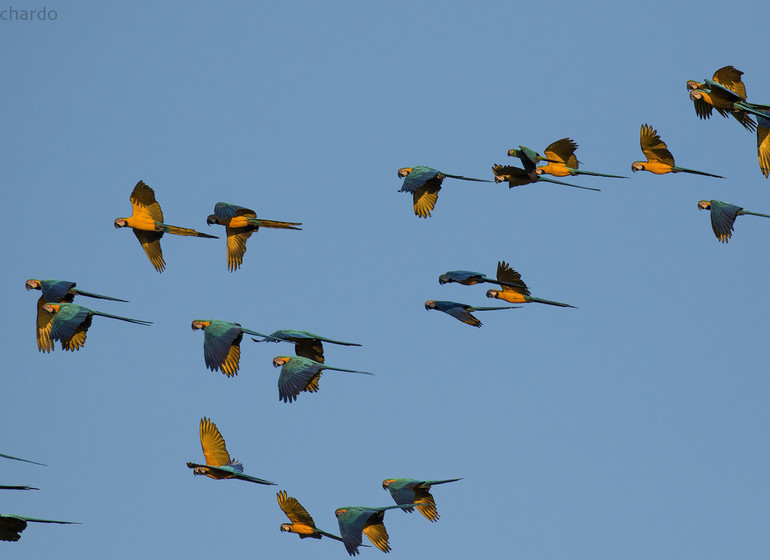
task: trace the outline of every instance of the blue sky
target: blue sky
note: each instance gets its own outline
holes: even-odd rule
[[[80,526],[32,526],[18,543],[2,543],[18,559],[176,557],[345,558],[343,545],[282,534],[275,492],[284,488],[310,511],[319,527],[337,533],[335,507],[392,504],[380,481],[394,477],[464,479],[435,489],[440,522],[391,510],[385,516],[394,558],[502,556],[537,559],[766,558],[770,552],[767,343],[770,219],[739,217],[729,245],[718,244],[698,199],[718,199],[770,214],[769,183],[757,169],[756,138],[731,119],[698,120],[685,89],[686,80],[707,78],[728,63],[743,71],[750,102],[770,102],[770,79],[757,28],[744,16],[655,2],[635,7],[601,3],[332,2],[318,3],[57,3],[55,22],[0,22],[4,78],[1,171],[6,200],[3,286],[7,299],[0,333],[7,355],[0,392],[1,452],[47,463],[48,467],[2,461],[0,483],[37,485],[41,491],[0,494],[0,512],[83,522]],[[302,394],[294,404],[279,403],[272,357],[292,353],[289,345],[242,343],[241,372],[233,380],[204,368],[202,334],[189,329],[198,318],[230,320],[263,333],[290,327],[363,344],[361,348],[327,347],[328,365],[374,372],[374,377],[327,372],[316,395]],[[491,179],[492,163],[512,163],[505,152],[521,144],[539,150],[565,135],[577,141],[582,168],[632,177],[625,179],[572,179],[601,193],[543,184],[520,187],[446,180],[432,218],[418,220],[395,172],[402,166],[427,165],[455,174]],[[78,301],[94,309],[155,322],[150,328],[95,317],[82,351],[38,354],[34,337],[36,294],[22,290],[27,277],[73,280],[83,289],[127,299],[130,303]],[[483,286],[438,285],[438,274],[459,268],[493,274],[500,259],[519,271],[535,296],[571,303],[579,310],[532,304],[513,311],[479,313],[484,326],[477,330],[422,305],[430,298],[490,306]],[[164,236],[165,273],[156,273],[130,231],[112,229],[113,218],[130,215],[129,193],[140,178],[153,187],[169,223],[221,235],[219,240]],[[263,218],[304,223],[302,231],[261,230],[249,240],[242,269],[227,272],[223,228],[204,224],[218,200],[253,208]],[[184,462],[202,460],[197,423],[210,416],[249,474],[278,482],[277,488],[194,477]],[[727,179],[632,173],[642,122],[655,126],[681,166],[725,175]]]

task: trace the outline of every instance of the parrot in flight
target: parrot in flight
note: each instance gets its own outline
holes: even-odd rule
[[[45,311],[54,314],[51,324],[50,337],[53,341],[60,340],[62,350],[75,351],[84,346],[88,330],[91,325],[93,316],[100,316],[119,320],[149,327],[153,322],[118,316],[97,311],[72,303],[47,303],[42,306]]]
[[[770,112],[764,112],[764,116],[757,116],[758,125],[757,130],[757,150],[759,165],[761,171],[766,178],[770,175]]]
[[[441,311],[450,315],[462,322],[475,327],[482,327],[481,321],[471,314],[471,312],[480,311],[510,309],[518,308],[521,306],[489,307],[475,307],[467,304],[450,301],[443,301],[429,300],[425,302],[425,309],[429,310],[433,309]]]
[[[27,279],[25,286],[26,290],[40,290],[42,294],[38,300],[36,323],[36,333],[38,350],[42,352],[50,352],[54,350],[54,344],[50,337],[50,326],[54,315],[43,308],[46,303],[71,303],[76,295],[80,295],[93,298],[115,301],[128,302],[125,300],[75,289],[76,283],[62,280],[47,280]]]
[[[193,475],[204,475],[217,480],[226,479],[238,479],[265,485],[276,485],[276,483],[251,476],[243,473],[243,466],[239,461],[232,459],[227,451],[224,439],[214,423],[204,416],[200,423],[200,439],[203,452],[206,461],[205,465],[190,462],[186,463],[189,468],[193,469]]]
[[[747,211],[740,207],[729,203],[717,200],[702,200],[698,202],[698,210],[710,210],[710,214],[713,231],[719,241],[726,244],[732,236],[734,222],[737,216],[742,215],[750,215],[770,218],[770,215]]]
[[[204,330],[204,357],[207,368],[213,371],[221,370],[228,377],[236,376],[239,369],[240,345],[244,333],[256,336],[263,336],[258,332],[243,328],[240,324],[219,320],[194,320],[191,325],[193,330]]]
[[[500,279],[494,280],[485,276],[484,274],[477,272],[459,270],[457,271],[449,271],[440,275],[438,280],[441,285],[448,283],[458,283],[464,285],[474,285],[480,283],[490,283],[502,285],[506,283]],[[517,287],[519,284],[511,284],[512,287]]]
[[[258,335],[263,336],[262,340],[251,338],[256,342],[289,342],[295,344],[295,351],[296,355],[310,359],[320,363],[324,363],[324,355],[322,342],[324,342],[347,346],[361,346],[361,344],[345,342],[327,338],[305,331],[287,329],[275,331],[268,335]]]
[[[177,227],[164,223],[163,213],[159,204],[156,199],[153,189],[140,180],[133,190],[130,196],[133,211],[131,216],[114,219],[114,228],[131,227],[155,269],[160,273],[165,269],[165,262],[163,258],[160,240],[165,233],[183,236],[191,236],[218,239],[218,237],[195,231],[194,229]]]
[[[555,306],[575,308],[576,307],[565,303],[542,299],[531,296],[528,288],[521,278],[521,274],[509,267],[507,262],[498,262],[497,273],[497,277],[502,287],[502,290],[489,289],[485,295],[489,298],[494,298],[501,299],[510,303],[524,303],[533,302],[546,304]]]
[[[544,177],[536,173],[536,169],[533,165],[531,171],[513,166],[504,166],[494,163],[493,168],[494,180],[496,183],[507,182],[510,188],[531,184],[542,181],[559,185],[595,191],[600,191],[600,189],[576,185],[555,180]]]
[[[300,539],[308,538],[320,539],[324,536],[338,541],[343,542],[342,538],[317,528],[313,519],[304,507],[294,497],[288,497],[286,491],[279,491],[277,494],[278,505],[291,522],[281,524],[280,528],[281,532],[288,532],[297,534]]]
[[[316,361],[302,356],[278,356],[273,359],[273,367],[281,367],[281,371],[278,379],[279,399],[285,402],[294,402],[302,391],[315,392],[319,390],[319,380],[323,370],[330,370],[362,374],[375,375],[370,372],[337,368]]]
[[[413,203],[415,215],[424,218],[430,217],[437,201],[438,193],[445,178],[450,178],[478,182],[492,182],[489,180],[472,178],[444,173],[436,169],[424,166],[417,166],[398,169],[398,177],[404,179],[403,184],[399,192],[408,192],[413,194]]]
[[[227,258],[229,271],[235,271],[241,266],[246,248],[246,242],[252,234],[258,231],[260,227],[281,229],[302,230],[298,226],[303,224],[297,223],[258,219],[254,210],[223,202],[217,202],[213,214],[207,217],[207,225],[218,224],[226,227],[227,243]]]
[[[81,524],[76,522],[63,521],[40,519],[26,517],[10,514],[0,514],[0,541],[17,542],[21,537],[21,533],[27,528],[28,522],[42,523],[67,524]]]
[[[461,480],[461,478],[442,480],[429,480],[429,481],[406,478],[398,478],[396,479],[387,479],[383,480],[382,485],[383,489],[388,490],[396,503],[400,505],[415,503],[418,510],[422,515],[432,522],[438,521],[439,517],[433,496],[430,492],[431,486],[441,484],[453,482]],[[414,508],[408,507],[402,510],[406,513],[412,513]]]
[[[709,84],[716,84],[729,90],[742,101],[746,101],[746,90],[741,78],[743,72],[736,69],[732,66],[725,66],[715,72],[711,81],[705,80],[701,83],[694,80],[687,80],[687,91],[711,89]],[[731,114],[747,130],[751,132],[756,128],[756,124],[745,110],[731,110],[725,107],[723,103],[716,103],[720,106],[712,105],[712,99],[708,96],[699,95],[694,98],[690,95],[697,116],[701,119],[710,119],[714,107],[723,117],[728,118]]]
[[[385,510],[394,509],[405,509],[414,507],[420,504],[410,504],[379,507],[344,507],[334,510],[337,518],[344,545],[350,556],[359,554],[358,547],[362,545],[362,534],[366,535],[369,540],[379,549],[386,553],[390,552],[389,537],[383,522]]]
[[[676,173],[681,172],[719,178],[725,178],[721,176],[676,166],[673,156],[656,131],[650,125],[642,124],[640,132],[640,146],[646,158],[646,162],[638,161],[633,162],[631,168],[632,172],[643,171],[648,171],[659,175],[669,173]]]
[[[541,158],[537,155],[536,161],[544,161],[549,162],[545,165],[534,168],[537,175],[547,174],[559,177],[573,176],[581,174],[595,176],[615,178],[628,178],[626,177],[581,170],[579,168],[579,162],[574,154],[578,147],[574,140],[567,138],[563,138],[550,144],[545,150],[546,158]],[[513,149],[509,150],[508,155],[519,157],[524,163],[524,158],[532,161],[531,155],[532,149],[521,146],[522,150],[517,150]]]

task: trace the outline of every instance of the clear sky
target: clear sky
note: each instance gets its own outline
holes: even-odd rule
[[[435,489],[440,522],[392,510],[385,514],[394,558],[516,558],[537,560],[758,559],[770,556],[770,482],[768,344],[770,219],[740,216],[729,245],[718,244],[699,199],[718,199],[770,214],[770,182],[758,170],[755,135],[719,115],[699,121],[685,90],[686,79],[702,80],[726,64],[742,69],[750,101],[770,103],[770,79],[761,22],[770,14],[765,2],[727,13],[720,5],[587,2],[285,2],[283,3],[47,2],[55,21],[0,21],[3,78],[0,174],[4,196],[2,288],[7,297],[0,332],[6,357],[0,387],[0,452],[47,463],[46,467],[1,460],[0,484],[29,484],[41,491],[0,493],[0,512],[80,522],[79,526],[32,525],[18,543],[0,543],[3,558],[347,558],[342,544],[283,535],[275,493],[284,488],[310,511],[319,527],[337,533],[335,507],[392,505],[380,481],[393,477],[464,479]],[[316,394],[303,393],[294,404],[279,403],[273,356],[293,353],[291,345],[242,343],[241,373],[233,379],[204,368],[202,333],[190,330],[192,319],[224,319],[263,333],[290,327],[363,344],[362,348],[326,347],[327,365],[376,372],[374,377],[327,371]],[[428,165],[449,173],[490,179],[493,163],[513,163],[506,150],[523,144],[539,151],[562,136],[575,139],[583,169],[630,176],[629,180],[572,178],[600,193],[540,183],[524,187],[446,180],[432,218],[418,219],[396,173],[401,166]],[[80,352],[38,353],[34,335],[36,292],[24,292],[26,278],[73,280],[83,289],[130,300],[130,304],[79,299],[88,308],[155,322],[146,327],[96,317]],[[535,296],[571,303],[579,310],[528,304],[523,309],[479,313],[480,330],[423,307],[428,298],[492,306],[483,286],[438,285],[439,273],[463,268],[493,275],[499,259],[519,270]],[[217,240],[164,236],[166,270],[158,275],[130,231],[113,229],[113,218],[130,215],[129,193],[140,178],[154,188],[168,223],[221,235]],[[303,231],[261,230],[249,240],[242,269],[231,274],[226,268],[224,228],[205,224],[218,200],[253,208],[263,218],[303,223]],[[210,416],[248,473],[280,483],[275,487],[194,477],[184,462],[202,460],[197,424]],[[724,175],[726,179],[630,172],[643,122],[656,128],[682,166]],[[27,0],[11,5],[18,10],[43,7]]]

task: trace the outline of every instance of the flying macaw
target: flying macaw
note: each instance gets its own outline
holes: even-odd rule
[[[501,299],[510,303],[526,303],[533,302],[546,304],[555,306],[575,308],[576,307],[565,303],[542,299],[531,296],[528,288],[517,271],[509,267],[508,263],[500,261],[497,267],[497,277],[501,284],[502,290],[489,289],[485,295],[489,298],[494,298]]]
[[[481,327],[482,323],[470,312],[491,310],[512,309],[518,308],[521,306],[491,307],[475,307],[467,304],[450,301],[443,301],[429,300],[425,302],[425,310],[435,309],[441,311],[450,315],[462,322],[477,327]]]
[[[256,342],[279,342],[281,341],[294,343],[296,355],[310,359],[320,363],[324,363],[324,356],[322,342],[326,342],[346,346],[361,346],[361,344],[345,342],[326,338],[306,331],[292,330],[279,330],[267,335],[259,335],[265,337],[261,340],[251,338]]]
[[[114,222],[114,228],[131,227],[153,266],[159,273],[165,269],[165,262],[163,258],[160,240],[165,233],[184,236],[191,236],[217,239],[218,237],[195,231],[194,229],[184,228],[165,224],[161,208],[155,197],[153,189],[140,180],[133,190],[130,196],[133,211],[131,216],[127,218],[117,218]]]
[[[736,90],[711,80],[706,80],[703,85],[693,81],[688,82],[689,97],[696,105],[696,113],[704,107],[710,106],[717,109],[723,115],[730,113],[738,113],[735,118],[749,130],[753,130],[754,122],[747,126],[745,122],[746,117],[741,112],[749,113],[758,116],[762,116],[762,112],[770,110],[770,105],[750,103],[746,100],[745,88],[739,79],[739,87],[733,86]]]
[[[319,379],[324,370],[330,370],[362,374],[375,375],[369,372],[332,367],[308,358],[300,356],[278,356],[273,359],[274,367],[282,366],[278,381],[279,399],[285,402],[294,402],[301,391],[315,392],[319,391]]]
[[[513,166],[504,166],[494,163],[493,168],[494,180],[496,183],[507,182],[510,188],[534,183],[542,181],[555,184],[587,190],[600,191],[600,189],[570,184],[543,177],[536,172],[535,168],[528,172],[524,169]]]
[[[420,504],[410,504],[379,507],[344,507],[334,510],[337,518],[344,545],[350,556],[359,554],[358,547],[362,545],[362,532],[379,549],[387,554],[391,549],[388,542],[389,536],[383,523],[385,510],[394,509],[401,509],[412,508]]]
[[[687,81],[687,91],[711,89],[709,85],[715,83],[729,90],[742,101],[746,101],[746,90],[741,78],[743,72],[736,69],[732,66],[725,66],[716,71],[713,76],[712,80],[706,80],[702,83],[692,80]],[[714,108],[726,119],[731,115],[743,126],[749,131],[753,131],[756,125],[749,114],[742,110],[729,110],[721,106],[712,106],[709,95],[698,98],[690,97],[693,102],[696,113],[700,119],[709,119]]]
[[[46,465],[41,463],[12,456],[0,453],[0,457],[13,460],[29,463],[38,465],[43,466],[48,466]]]
[[[297,534],[300,539],[309,538],[320,539],[324,536],[338,541],[343,542],[342,538],[317,528],[313,519],[304,507],[294,497],[288,497],[286,491],[279,491],[277,495],[278,505],[292,523],[283,523],[280,527],[281,532],[288,532]]]
[[[483,273],[459,270],[457,271],[449,271],[440,275],[438,280],[441,285],[448,283],[458,283],[464,285],[474,285],[480,283],[490,283],[502,285],[505,284],[500,279],[496,280],[486,277]]]
[[[243,473],[243,466],[239,461],[232,459],[227,451],[224,439],[214,423],[204,416],[200,423],[200,439],[203,452],[206,461],[205,465],[190,462],[186,463],[189,468],[193,469],[193,475],[204,475],[217,480],[226,479],[238,479],[265,485],[276,485],[276,483],[251,476]]]
[[[535,171],[538,175],[547,174],[559,177],[574,176],[579,174],[615,178],[628,178],[626,177],[579,170],[579,162],[574,154],[578,146],[572,139],[564,138],[551,143],[545,150],[546,157],[538,160],[548,162],[545,166],[535,167]],[[525,152],[513,149],[508,152],[508,156],[516,156],[523,160],[522,155],[526,157],[528,148],[520,146]]]
[[[51,520],[31,518],[10,514],[0,514],[0,541],[17,542],[21,537],[20,533],[26,529],[28,522],[64,524],[81,524],[77,522]]]
[[[398,169],[398,177],[405,179],[399,192],[408,192],[413,194],[413,203],[415,214],[420,217],[425,218],[430,217],[437,201],[438,193],[441,188],[443,180],[447,177],[469,181],[482,182],[491,182],[490,180],[478,179],[444,173],[436,169],[424,166],[417,166]]]
[[[765,116],[757,116],[758,125],[757,130],[757,150],[760,169],[764,176],[767,177],[770,175],[770,112],[765,112]]]
[[[720,242],[727,243],[732,235],[734,222],[737,216],[742,215],[750,215],[770,218],[770,215],[747,211],[740,207],[729,203],[717,200],[702,200],[698,202],[699,211],[705,209],[710,210],[710,214],[713,231]]]
[[[241,266],[246,248],[246,240],[261,227],[283,229],[301,230],[298,226],[303,224],[262,219],[258,219],[256,213],[251,209],[219,201],[215,206],[214,213],[207,218],[207,225],[218,224],[226,227],[227,241],[227,249],[228,271],[234,271]]]
[[[718,178],[725,178],[721,176],[676,166],[675,165],[674,157],[668,149],[666,143],[662,141],[656,130],[649,125],[643,124],[640,131],[640,146],[647,160],[643,162],[639,161],[633,162],[631,168],[632,172],[643,171],[648,171],[659,175],[669,173],[675,173],[682,172]]]
[[[0,490],[39,490],[39,488],[32,487],[26,486],[16,486],[0,485]]]
[[[257,332],[243,328],[240,324],[219,320],[194,320],[191,325],[193,330],[204,330],[204,357],[207,368],[213,371],[221,370],[227,377],[236,376],[239,368],[240,346],[244,333],[256,336],[264,336]]]
[[[431,486],[441,484],[453,482],[461,480],[461,478],[429,481],[406,478],[398,478],[396,479],[387,479],[383,480],[382,485],[383,489],[389,490],[392,497],[397,504],[402,505],[411,503],[420,504],[416,506],[420,513],[432,522],[438,521],[439,517],[434,499],[430,492]],[[402,510],[406,513],[410,513],[414,511],[410,506]]]
[[[43,309],[50,313],[55,314],[51,322],[50,338],[55,341],[59,339],[63,350],[75,351],[84,346],[88,329],[94,316],[100,316],[146,326],[151,325],[151,321],[138,320],[92,310],[73,303],[47,303],[43,305]]]
[[[36,324],[36,333],[38,349],[42,352],[51,352],[54,348],[54,344],[50,337],[50,325],[54,315],[43,308],[46,303],[71,303],[76,295],[80,295],[93,298],[124,302],[125,300],[75,289],[76,283],[67,281],[55,280],[46,280],[28,279],[25,285],[27,291],[34,289],[41,290],[42,294],[38,300]]]

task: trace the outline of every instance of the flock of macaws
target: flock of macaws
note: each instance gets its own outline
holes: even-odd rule
[[[281,368],[278,380],[279,399],[287,404],[296,401],[301,392],[317,393],[321,374],[327,370],[372,375],[368,372],[325,365],[323,343],[345,346],[361,346],[357,343],[341,341],[300,330],[278,330],[266,335],[226,320],[193,319],[192,330],[202,330],[205,367],[229,377],[237,376],[244,333],[255,342],[286,342],[294,344],[295,355],[276,355],[272,366]],[[315,539],[325,537],[342,542],[350,555],[357,555],[364,534],[382,552],[390,552],[388,534],[383,523],[385,511],[396,508],[411,513],[415,508],[432,523],[440,519],[430,487],[461,479],[427,480],[399,478],[383,480],[382,487],[389,491],[396,505],[373,507],[344,507],[335,509],[341,537],[319,529],[305,508],[285,491],[277,492],[278,505],[291,522],[282,524],[280,530]],[[400,191],[412,194],[415,215],[424,218],[432,216],[444,178],[484,182],[508,183],[509,188],[543,181],[597,192],[601,189],[567,183],[546,177],[590,176],[616,178],[628,177],[582,170],[575,155],[578,145],[571,138],[561,138],[544,149],[544,156],[525,146],[509,150],[507,156],[519,158],[521,166],[493,164],[493,179],[477,179],[447,173],[425,166],[400,168],[397,175],[404,180]],[[42,292],[37,304],[36,341],[40,352],[52,352],[57,341],[63,350],[74,351],[83,348],[93,317],[105,317],[148,327],[152,322],[97,311],[74,303],[75,296],[122,302],[126,300],[78,289],[73,281],[28,279],[25,288]],[[724,117],[733,116],[746,130],[757,132],[757,148],[760,170],[767,178],[770,173],[770,106],[748,103],[740,71],[728,65],[703,82],[687,81],[687,90],[700,119],[709,118],[714,108]],[[210,238],[218,237],[166,223],[153,189],[140,180],[131,192],[132,216],[114,219],[115,228],[131,227],[155,270],[162,272],[166,266],[160,243],[164,234]],[[219,201],[206,222],[226,226],[228,271],[236,271],[242,265],[247,239],[261,227],[298,230],[301,223],[260,219],[251,209]],[[485,292],[487,297],[514,304],[537,303],[572,309],[574,305],[532,296],[521,275],[506,262],[499,261],[494,279],[478,272],[458,270],[439,275],[439,284],[456,283],[467,286],[486,283],[498,286]],[[266,486],[277,483],[245,474],[242,463],[231,458],[216,424],[204,416],[198,427],[205,463],[187,462],[194,475],[203,475],[213,479],[238,479]],[[718,178],[723,176],[677,166],[671,152],[652,126],[642,124],[639,142],[646,161],[633,161],[631,171],[648,171],[655,174],[686,173]],[[721,243],[729,241],[737,215],[768,216],[717,200],[700,200],[697,208],[710,211],[713,232]],[[473,327],[483,325],[472,313],[481,311],[515,309],[520,305],[482,307],[445,300],[427,300],[424,308],[441,311]],[[55,523],[74,523],[0,514],[0,540],[17,541],[28,522]],[[0,486],[0,490],[37,490],[29,486]],[[0,454],[5,459],[26,460]]]

